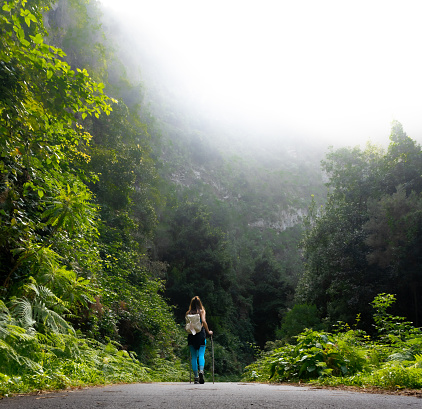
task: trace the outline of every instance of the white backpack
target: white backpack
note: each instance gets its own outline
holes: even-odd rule
[[[193,335],[201,331],[202,327],[202,325],[199,314],[187,314],[185,318],[186,322],[186,324],[185,328],[187,332],[192,334]]]

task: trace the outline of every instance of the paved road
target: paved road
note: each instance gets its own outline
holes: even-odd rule
[[[326,409],[336,408],[353,409],[375,409],[422,408],[422,400],[415,397],[380,394],[372,394],[355,392],[280,385],[233,383],[206,383],[202,385],[197,385],[186,383],[155,383],[145,384],[117,385],[62,392],[48,393],[35,396],[19,396],[0,400],[0,408],[17,409],[57,409],[66,408],[89,409],[93,408],[98,409],[133,409],[137,408],[158,409],[204,409],[208,408],[219,409],[235,409],[239,408],[246,409],[265,408]]]

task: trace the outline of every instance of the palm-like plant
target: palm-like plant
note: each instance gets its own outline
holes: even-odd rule
[[[20,354],[15,346],[19,346],[23,342],[27,342],[34,339],[35,331],[28,331],[24,328],[18,325],[17,321],[11,314],[9,310],[4,303],[0,299],[0,372],[4,371],[5,367],[9,366],[13,361],[20,365],[23,365],[33,370],[38,370],[41,366],[29,358]]]
[[[28,295],[23,297],[13,299],[14,309],[14,313],[22,327],[29,331],[34,328],[41,332],[47,332],[51,331],[55,333],[74,333],[74,329],[65,319],[61,314],[69,314],[68,304],[58,297],[48,288],[39,284],[31,276],[30,283],[24,286],[24,292]]]
[[[42,367],[37,361],[37,351],[41,344],[41,338],[45,335],[45,339],[53,337],[52,344],[59,344],[56,337],[65,337],[69,334],[74,335],[75,331],[62,315],[68,312],[66,303],[59,298],[48,288],[39,284],[31,277],[30,282],[23,287],[23,297],[11,299],[11,310],[0,300],[0,372],[9,373],[14,364],[18,364],[21,372],[27,369],[38,372]]]
[[[60,299],[69,304],[69,307],[76,308],[80,306],[87,308],[89,304],[95,302],[94,296],[99,292],[92,287],[90,280],[82,277],[78,277],[77,273],[73,270],[69,270],[56,264],[46,271],[41,273],[37,277],[37,281],[41,284],[51,289]]]

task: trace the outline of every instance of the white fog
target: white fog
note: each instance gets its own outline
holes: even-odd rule
[[[169,71],[168,77],[175,82],[174,87],[183,90],[196,105],[218,117],[228,117],[262,126],[272,124],[276,127],[312,138],[321,138],[332,143],[358,144],[370,140],[375,143],[388,141],[392,119],[400,121],[408,135],[417,141],[422,142],[422,60],[420,56],[420,41],[422,34],[420,19],[421,1],[384,1],[376,0],[341,1],[213,0],[101,0],[107,13],[111,12],[133,36],[131,40],[140,39]]]

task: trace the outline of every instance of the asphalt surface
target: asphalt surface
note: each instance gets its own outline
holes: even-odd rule
[[[0,408],[17,409],[59,409],[63,408],[128,409],[138,408],[181,409],[193,408],[197,409],[210,408],[218,409],[223,408],[246,408],[251,409],[260,408],[331,409],[329,408],[365,409],[422,408],[422,399],[415,397],[380,394],[374,394],[335,390],[279,385],[236,383],[211,383],[196,385],[188,383],[163,383],[116,385],[42,394],[10,397],[0,400]]]

